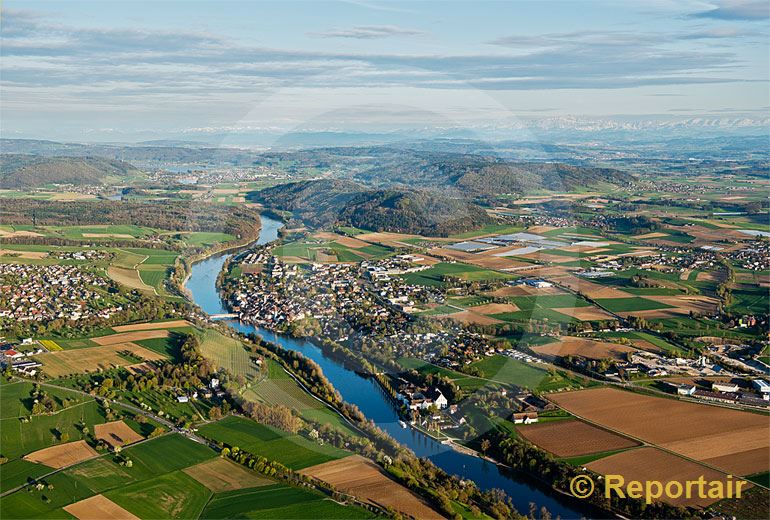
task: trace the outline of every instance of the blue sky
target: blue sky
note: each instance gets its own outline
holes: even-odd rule
[[[384,131],[409,128],[493,128],[499,131],[532,124],[571,125],[607,120],[698,121],[718,119],[724,124],[767,124],[770,89],[768,80],[770,5],[766,0],[714,0],[438,2],[391,2],[377,1],[317,2],[87,1],[47,2],[6,0],[3,4],[0,113],[3,137],[34,137],[77,140],[116,140],[228,132],[283,132],[294,129]]]

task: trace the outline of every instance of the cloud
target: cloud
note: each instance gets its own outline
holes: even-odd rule
[[[424,35],[425,33],[418,30],[387,25],[382,26],[359,26],[341,29],[335,29],[318,33],[311,33],[313,37],[328,38],[368,39],[379,39],[403,36],[413,36]]]
[[[724,20],[736,20],[751,21],[766,20],[770,19],[770,4],[765,0],[724,0],[711,9],[691,15],[700,18],[706,18]]]
[[[114,100],[137,96],[198,100],[235,93],[255,93],[296,86],[326,89],[357,87],[405,87],[423,89],[529,90],[538,89],[610,89],[657,85],[700,84],[754,80],[744,76],[738,56],[722,48],[684,49],[673,44],[681,36],[613,31],[588,31],[499,38],[492,43],[507,48],[502,52],[467,54],[410,54],[290,50],[244,45],[216,35],[183,31],[150,32],[139,29],[99,29],[65,26],[28,13],[5,10],[2,31],[2,87],[16,98],[34,96],[40,89],[50,95],[61,93],[87,100]],[[388,26],[363,26],[324,32],[325,37],[346,38],[382,38],[394,35],[420,34],[414,30]],[[729,32],[714,30],[696,37],[728,37]]]

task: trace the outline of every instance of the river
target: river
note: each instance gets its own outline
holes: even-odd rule
[[[555,518],[557,514],[563,519],[584,517],[591,514],[586,508],[580,507],[576,500],[557,493],[545,486],[527,481],[527,477],[507,470],[476,456],[461,453],[412,428],[401,428],[396,407],[377,382],[346,368],[339,362],[325,356],[321,349],[312,343],[276,334],[270,331],[236,321],[228,321],[229,325],[243,333],[254,333],[287,349],[300,352],[320,365],[325,375],[346,401],[358,406],[361,411],[400,443],[410,448],[420,457],[427,457],[435,464],[447,472],[473,481],[482,489],[500,488],[507,492],[520,513],[527,514],[530,502],[534,502],[538,508],[545,506]],[[224,263],[232,252],[215,255],[194,264],[186,286],[191,293],[195,303],[208,314],[220,314],[227,313],[216,289],[216,279]],[[276,240],[282,223],[262,215],[261,220],[262,226],[257,244],[264,244]]]

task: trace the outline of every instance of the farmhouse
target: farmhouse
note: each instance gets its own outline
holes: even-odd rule
[[[522,412],[518,413],[513,413],[513,420],[514,424],[532,424],[538,422],[538,416],[537,412]]]

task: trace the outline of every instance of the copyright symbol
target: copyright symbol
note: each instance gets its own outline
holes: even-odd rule
[[[575,497],[583,499],[589,497],[594,492],[595,486],[592,478],[586,475],[580,475],[573,478],[570,483],[570,491]]]

